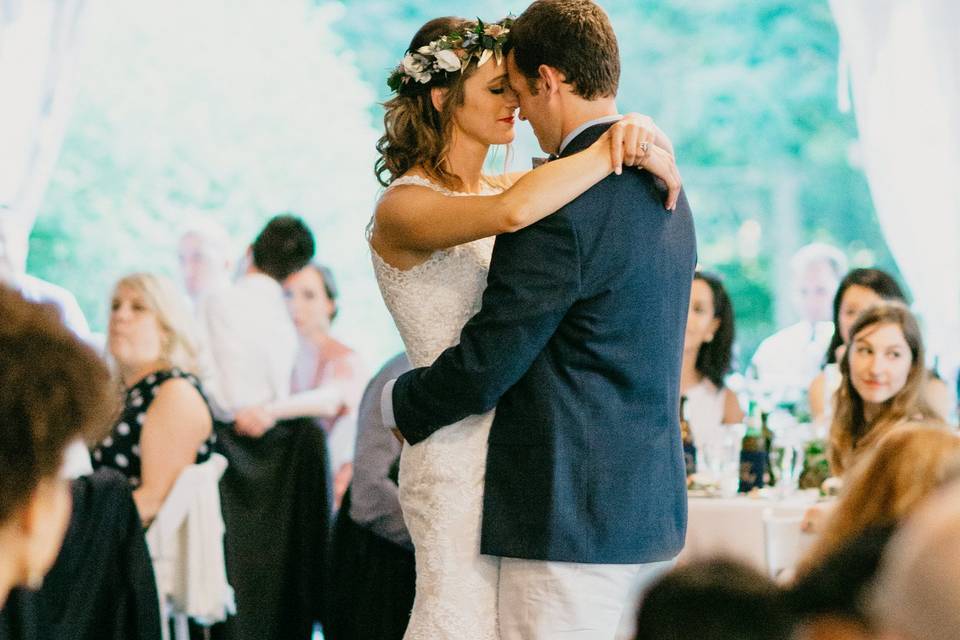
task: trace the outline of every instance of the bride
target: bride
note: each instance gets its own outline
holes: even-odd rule
[[[507,81],[501,49],[509,33],[510,19],[492,25],[449,17],[431,20],[416,33],[403,60],[388,80],[396,95],[386,103],[385,132],[378,144],[377,176],[386,189],[376,208],[369,235],[374,270],[385,302],[394,319],[414,368],[431,364],[443,350],[457,343],[463,325],[479,308],[495,236],[524,228],[558,210],[623,165],[642,166],[667,184],[666,208],[674,208],[681,187],[670,143],[645,116],[627,116],[584,151],[523,174],[488,176],[482,172],[490,146],[512,143],[518,102]],[[404,445],[400,467],[400,500],[416,553],[417,577],[415,603],[405,638],[409,640],[488,640],[497,638],[497,601],[498,559],[478,553],[487,439],[493,413],[472,416],[414,446]]]

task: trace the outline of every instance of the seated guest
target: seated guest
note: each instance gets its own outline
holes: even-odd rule
[[[725,640],[733,638],[740,640],[786,640],[791,637],[791,619],[782,604],[777,587],[768,577],[747,566],[733,560],[716,559],[693,562],[674,569],[662,577],[648,589],[642,599],[637,617],[635,640]]]
[[[108,349],[117,366],[121,384],[125,390],[123,412],[109,435],[98,443],[92,453],[95,468],[112,467],[128,478],[141,519],[146,526],[151,522],[183,469],[189,465],[202,462],[209,458],[215,438],[212,427],[212,417],[197,375],[198,342],[192,316],[173,284],[164,278],[149,274],[133,274],[120,280],[114,289],[108,327]]]
[[[832,475],[842,476],[860,454],[875,447],[878,441],[892,429],[907,422],[916,421],[942,422],[942,418],[929,403],[925,392],[928,376],[924,363],[923,342],[916,319],[906,307],[898,303],[883,303],[869,308],[859,316],[850,329],[850,345],[844,352],[840,365],[842,377],[829,434],[829,459]]]
[[[401,444],[383,425],[380,398],[385,383],[411,368],[405,353],[401,353],[390,360],[371,380],[363,395],[358,414],[358,431],[353,480],[337,517],[332,540],[331,585],[324,631],[327,640],[401,640],[408,624],[414,596],[415,570],[413,547],[400,509],[397,475]]]
[[[261,406],[288,396],[297,348],[296,332],[287,312],[281,283],[292,274],[302,269],[313,256],[315,248],[313,235],[302,220],[292,215],[278,215],[270,220],[253,242],[247,253],[248,264],[242,276],[230,286],[211,292],[199,312],[205,343],[209,347],[215,369],[211,392],[223,418],[233,419],[239,410]],[[257,438],[264,432],[259,429],[245,429],[243,424],[236,424],[238,432]]]
[[[330,334],[331,324],[337,313],[337,288],[330,269],[318,263],[313,262],[285,279],[283,286],[290,315],[299,335],[299,350],[292,378],[291,395],[257,407],[251,407],[237,412],[235,418],[238,428],[248,433],[262,432],[279,420],[305,416],[319,417],[328,437],[328,446],[334,478],[334,498],[337,506],[350,481],[356,439],[357,409],[367,377],[359,357],[355,352]]]
[[[681,375],[681,393],[685,400],[685,413],[695,434],[725,424],[734,424],[743,421],[743,412],[734,393],[724,386],[724,377],[730,368],[735,331],[733,306],[720,280],[716,276],[702,272],[696,272],[692,287],[685,336]]]
[[[823,243],[813,243],[800,248],[791,259],[791,291],[794,308],[800,317],[800,321],[779,331],[761,342],[752,359],[752,365],[761,384],[772,389],[804,389],[816,375],[822,363],[822,355],[830,339],[832,328],[830,322],[830,303],[841,277],[846,271],[846,259],[839,249]]]
[[[960,628],[960,563],[957,559],[956,545],[960,535],[960,485],[953,483],[941,492],[933,496],[912,515],[892,539],[884,556],[870,607],[874,623],[885,640],[954,640]]]
[[[82,343],[62,324],[55,307],[30,303],[11,289],[0,286],[0,456],[0,637],[9,637],[11,621],[5,604],[14,587],[38,589],[58,554],[71,513],[70,485],[61,475],[66,446],[79,438],[97,437],[109,422],[115,403],[111,401],[110,373],[93,351]]]
[[[832,336],[823,356],[824,368],[812,381],[809,390],[809,398],[812,416],[815,420],[830,415],[833,397],[840,383],[839,363],[849,341],[850,328],[861,312],[868,308],[885,300],[896,301],[906,304],[906,298],[900,286],[892,276],[881,270],[869,268],[859,268],[851,271],[843,278],[836,290],[833,301],[833,329]]]
[[[878,269],[854,269],[844,277],[837,290],[833,304],[834,332],[825,355],[825,365],[822,372],[812,381],[809,390],[809,398],[812,416],[815,420],[828,419],[832,413],[834,396],[840,384],[839,363],[849,342],[850,329],[859,314],[869,307],[884,301],[894,301],[906,304],[905,296],[900,286],[892,276]],[[928,401],[942,418],[947,419],[952,407],[951,393],[945,383],[931,375],[926,390]]]
[[[195,309],[199,307],[206,295],[215,290],[229,285],[232,265],[229,235],[222,226],[206,218],[197,218],[180,237],[178,249],[178,257],[184,288]]]
[[[960,471],[960,438],[938,425],[911,424],[891,430],[877,445],[875,450],[861,459],[848,473],[849,479],[836,506],[829,515],[822,532],[807,556],[800,564],[797,579],[785,595],[789,608],[812,629],[823,629],[839,624],[859,628],[864,635],[869,632],[868,612],[864,608],[864,598],[877,570],[886,545],[896,526],[911,514],[928,495]]]

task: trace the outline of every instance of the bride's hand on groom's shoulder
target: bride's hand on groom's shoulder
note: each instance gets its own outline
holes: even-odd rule
[[[646,157],[637,166],[647,171],[653,175],[659,187],[666,190],[665,208],[671,211],[675,210],[680,193],[682,184],[681,178],[673,155],[656,145],[650,145]]]
[[[649,116],[635,113],[629,113],[611,127],[607,133],[609,138],[612,164],[615,173],[620,174],[623,166],[631,166],[643,168],[652,174],[668,192],[665,202],[665,209],[674,210],[678,199],[682,182],[673,153],[673,147],[670,141]]]

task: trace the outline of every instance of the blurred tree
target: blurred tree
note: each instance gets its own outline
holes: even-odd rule
[[[332,267],[339,280],[342,311],[334,330],[374,362],[401,347],[372,278],[364,231],[379,189],[373,178],[375,132],[367,111],[374,99],[330,25],[344,9],[336,5],[314,7],[308,3],[248,4],[227,7],[225,3],[177,0],[150,8],[120,0],[106,0],[92,5],[77,106],[31,241],[30,270],[74,290],[96,328],[104,329],[109,288],[116,277],[133,270],[154,270],[177,278],[176,251],[179,231],[191,215],[209,216],[225,224],[241,253],[270,215],[289,209],[306,218],[317,236],[318,258]]]
[[[378,191],[371,168],[387,90],[385,80],[420,24],[437,15],[437,6],[410,0],[358,0],[230,5],[177,0],[149,10],[136,3],[106,0],[94,5],[77,107],[31,242],[30,271],[75,290],[95,326],[104,327],[106,290],[117,275],[138,268],[174,273],[177,227],[197,209],[223,222],[243,247],[270,213],[289,208],[303,214],[318,232],[319,257],[333,266],[341,281],[343,315],[334,328],[371,358],[385,358],[400,345],[373,283],[363,232]],[[619,108],[651,114],[673,138],[697,221],[701,266],[723,274],[736,304],[741,362],[746,361],[760,339],[790,319],[784,267],[791,251],[811,240],[830,241],[845,249],[855,264],[872,263],[896,271],[876,222],[864,178],[857,165],[856,131],[852,115],[839,113],[836,104],[838,41],[826,0],[673,0],[669,1],[602,0],[619,34],[623,70]],[[441,12],[492,20],[525,7],[500,0],[450,0]]]

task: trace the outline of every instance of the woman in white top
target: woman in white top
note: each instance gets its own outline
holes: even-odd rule
[[[685,413],[693,431],[695,442],[698,433],[702,435],[724,424],[734,424],[743,421],[743,412],[734,393],[724,386],[724,377],[730,367],[735,330],[733,306],[719,278],[705,272],[696,272],[692,286],[685,337],[681,376],[681,395],[686,398]]]

